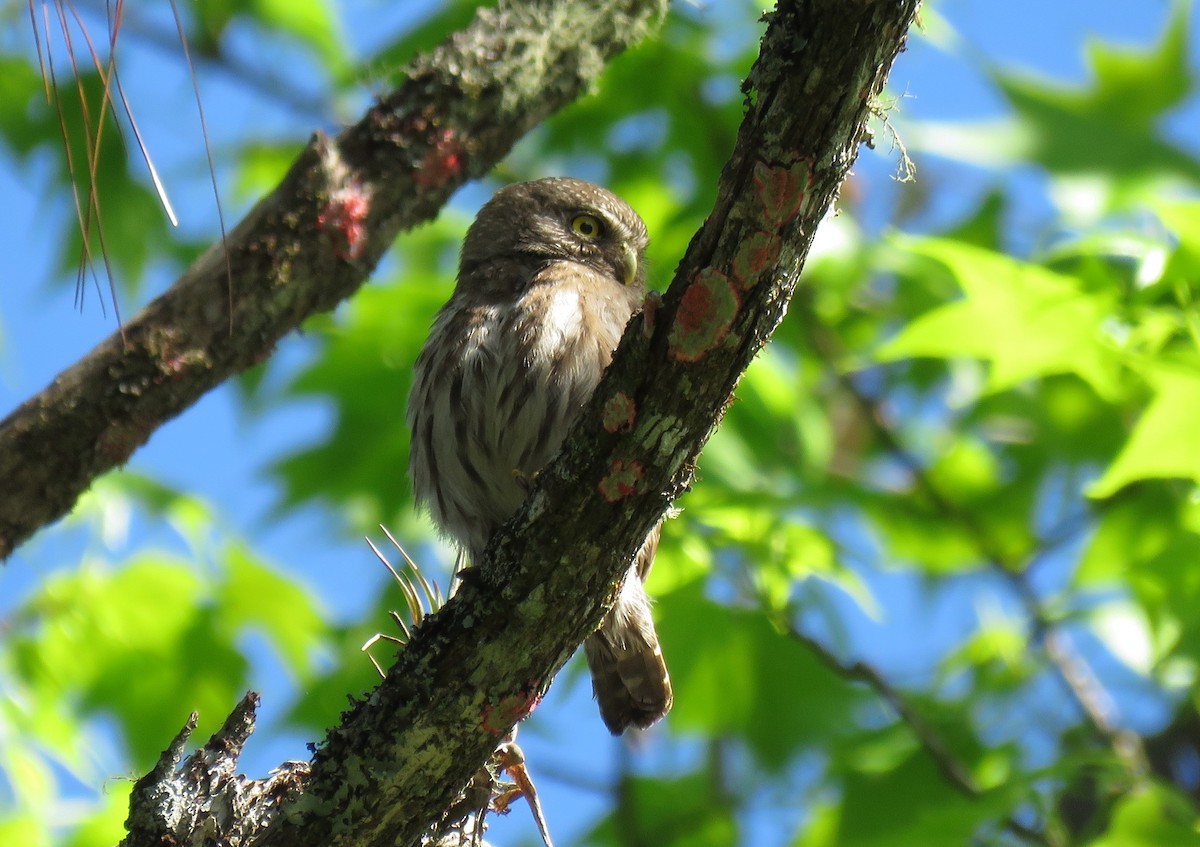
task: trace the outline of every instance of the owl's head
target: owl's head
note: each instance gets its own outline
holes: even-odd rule
[[[589,182],[571,178],[547,178],[510,185],[501,189],[482,207],[464,242],[460,265],[460,280],[485,263],[500,260],[509,260],[535,267],[554,261],[570,261],[585,265],[622,284],[644,287],[644,254],[648,239],[644,221],[627,203],[608,190]]]

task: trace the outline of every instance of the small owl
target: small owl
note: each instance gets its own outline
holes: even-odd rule
[[[489,538],[519,508],[525,496],[524,483],[555,455],[576,416],[594,391],[631,316],[639,309],[645,294],[644,251],[648,240],[644,222],[626,202],[599,186],[576,179],[552,178],[511,185],[498,191],[481,210],[465,237],[454,295],[438,314],[416,365],[406,418],[412,434],[410,470],[417,499],[427,505],[440,530],[459,545],[469,562],[479,562]],[[602,718],[612,734],[653,724],[671,708],[672,691],[643,584],[657,547],[659,530],[656,526],[638,553],[617,602],[598,630],[585,641],[585,650]]]

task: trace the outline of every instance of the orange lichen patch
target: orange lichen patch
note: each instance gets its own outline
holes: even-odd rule
[[[792,220],[798,213],[804,201],[809,185],[810,172],[807,164],[802,161],[787,167],[772,166],[760,161],[755,164],[753,178],[756,193],[766,219],[772,225],[780,227]]]
[[[782,240],[777,234],[758,231],[752,233],[742,241],[733,260],[732,276],[734,281],[741,290],[745,291],[757,284],[762,274],[774,266],[781,252]]]
[[[726,275],[714,268],[705,268],[698,272],[683,295],[668,338],[668,350],[673,359],[695,363],[725,338],[738,312],[740,301],[736,290]]]
[[[609,472],[600,482],[598,486],[599,493],[609,502],[613,503],[623,499],[637,492],[643,475],[643,467],[640,462],[634,461],[617,460],[612,465]]]
[[[605,402],[602,412],[602,424],[605,430],[610,433],[625,432],[631,430],[636,420],[636,404],[625,392],[618,392]]]
[[[485,703],[481,723],[482,728],[491,735],[499,735],[507,732],[511,726],[529,716],[540,702],[542,698],[542,689],[535,679],[519,691],[502,697],[497,704]]]

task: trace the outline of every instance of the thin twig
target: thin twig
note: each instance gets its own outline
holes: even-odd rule
[[[199,85],[199,78],[194,65],[188,40],[176,1],[169,0],[177,32],[179,48],[186,64],[191,84],[204,147],[209,176],[218,220],[220,238],[225,264],[227,283],[227,301],[230,336],[234,334],[234,280],[230,254],[227,242],[227,228],[216,173],[209,132]]]
[[[796,628],[790,621],[781,619],[780,623],[790,638],[804,646],[823,664],[840,677],[865,684],[882,700],[888,704],[912,733],[950,785],[969,798],[977,800],[986,793],[948,748],[941,737],[899,690],[892,686],[876,668],[861,660],[845,662],[817,640]],[[1010,815],[1003,823],[1005,829],[1028,843],[1054,847],[1057,842],[1046,833],[1023,823]]]
[[[247,89],[252,89],[269,101],[283,105],[303,119],[324,124],[330,121],[331,108],[324,98],[306,96],[295,91],[288,77],[278,77],[248,63],[242,62],[223,53],[201,52],[198,58],[203,64],[227,75]],[[139,15],[126,11],[123,28],[129,36],[149,46],[173,56],[178,55],[179,41],[177,33],[168,31],[151,23]],[[78,5],[94,15],[104,15],[101,0],[85,0]],[[109,0],[104,0],[103,6],[107,6]]]
[[[804,315],[814,346],[825,366],[855,403],[874,434],[888,452],[906,468],[917,487],[938,512],[964,529],[974,542],[981,557],[992,571],[1002,577],[1014,591],[1029,618],[1049,664],[1093,731],[1111,747],[1133,773],[1145,772],[1145,758],[1136,737],[1116,727],[1111,719],[1099,682],[1083,658],[1069,648],[1060,625],[1046,614],[1026,575],[1030,567],[1054,547],[1066,542],[1082,526],[1075,517],[1064,521],[1064,526],[1051,532],[1046,544],[1023,563],[1013,562],[995,545],[988,533],[972,514],[962,509],[942,491],[919,461],[902,443],[885,418],[878,401],[861,390],[851,377],[832,364],[839,358],[839,346],[831,331],[813,318],[805,303],[799,311]]]
[[[124,0],[118,0],[115,11],[110,12],[109,19],[110,42],[109,47],[109,68],[127,120],[134,135],[138,148],[153,184],[161,205],[172,226],[178,227],[178,218],[137,122],[120,77],[119,66],[116,60],[117,43],[124,12]],[[83,27],[77,11],[75,17],[78,24]],[[111,91],[108,95],[111,100]]]
[[[788,623],[785,628],[791,639],[803,645],[827,667],[842,678],[865,683],[882,699],[890,705],[900,718],[909,727],[949,782],[969,797],[978,798],[984,793],[962,764],[956,760],[936,732],[896,689],[892,687],[874,667],[860,660],[849,663],[844,662],[820,642]]]

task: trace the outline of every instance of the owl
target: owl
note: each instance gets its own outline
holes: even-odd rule
[[[550,178],[510,185],[498,191],[483,207],[464,238],[455,290],[436,318],[416,363],[406,419],[412,435],[409,468],[417,500],[428,507],[438,528],[459,546],[468,563],[480,561],[490,536],[522,505],[528,482],[555,455],[574,420],[593,393],[632,315],[640,308],[645,294],[644,252],[648,241],[645,223],[625,201],[595,184],[571,178]],[[672,690],[643,585],[660,537],[656,526],[635,557],[617,601],[598,630],[585,641],[585,651],[602,719],[615,736],[632,726],[646,728],[671,709]]]

